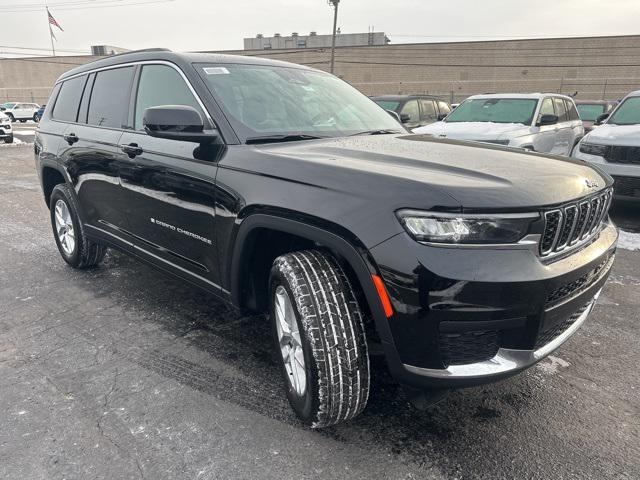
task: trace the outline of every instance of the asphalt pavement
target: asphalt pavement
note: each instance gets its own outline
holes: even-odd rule
[[[319,431],[306,430],[292,415],[283,392],[270,343],[268,325],[264,316],[242,317],[195,288],[165,276],[113,250],[99,269],[82,272],[72,270],[59,257],[34,169],[32,146],[0,146],[0,441],[0,479],[14,479],[380,479],[640,479],[640,250],[640,234],[624,233],[625,249],[619,249],[613,272],[591,317],[573,338],[550,357],[523,374],[498,384],[456,392],[428,411],[415,411],[386,371],[382,358],[373,359],[373,386],[369,405],[362,415],[350,423]],[[624,207],[618,222],[631,232],[640,225],[639,208]]]

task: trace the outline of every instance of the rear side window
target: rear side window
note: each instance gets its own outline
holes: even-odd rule
[[[134,70],[133,66],[108,70],[98,72],[95,79],[89,104],[87,124],[113,128],[122,128],[126,122],[130,93]]]
[[[567,108],[567,112],[568,118],[570,121],[577,120],[579,119],[579,115],[574,102],[570,100],[565,100],[565,101]]]
[[[420,102],[421,112],[421,116],[422,120],[429,121],[434,121],[437,119],[437,115],[434,101],[427,99],[421,99]]]
[[[77,117],[80,101],[86,80],[86,76],[81,76],[65,81],[62,85],[58,94],[52,114],[52,117],[57,120],[72,122],[75,122]]]
[[[555,97],[554,100],[556,110],[558,117],[558,122],[563,122],[567,121],[567,113],[565,104],[563,99],[561,98]]]
[[[196,109],[200,114],[206,123],[206,118],[203,114],[202,110],[194,96],[181,76],[174,68],[164,65],[147,65],[142,68],[140,78],[135,109],[135,117],[134,128],[137,130],[143,130],[143,116],[146,109],[152,107],[166,105],[175,105],[190,106]]]

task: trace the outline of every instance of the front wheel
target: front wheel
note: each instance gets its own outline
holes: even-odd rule
[[[77,269],[85,269],[93,267],[99,264],[106,254],[106,248],[86,237],[78,212],[78,208],[75,197],[70,187],[64,184],[59,184],[52,191],[50,202],[51,221],[55,240],[61,255],[68,264]]]
[[[270,315],[273,326],[274,338],[286,384],[287,396],[294,411],[303,422],[314,428],[322,428],[352,419],[364,410],[368,399],[370,383],[369,361],[364,331],[362,314],[348,279],[333,256],[319,250],[308,250],[287,254],[277,258],[272,267],[270,279]]]
[[[12,136],[10,137],[5,137],[4,139],[4,143],[9,144],[13,143],[14,141],[14,137]]]
[[[37,123],[39,122],[39,118],[37,113],[33,115],[33,121]]]

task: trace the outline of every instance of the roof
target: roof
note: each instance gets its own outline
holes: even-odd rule
[[[491,94],[484,94],[474,95],[467,98],[471,98],[469,99],[498,98],[523,99],[540,99],[547,96],[551,96],[560,97],[568,99],[572,98],[565,95],[554,93],[493,93]]]
[[[167,49],[157,48],[128,52],[107,57],[85,64],[64,73],[58,80],[58,82],[72,76],[102,68],[123,64],[136,62],[160,60],[167,61],[181,65],[197,63],[236,64],[267,65],[312,70],[312,68],[292,63],[252,56],[246,56],[208,53],[181,53],[173,52]]]

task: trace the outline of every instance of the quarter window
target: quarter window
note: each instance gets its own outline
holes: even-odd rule
[[[87,123],[91,125],[114,128],[122,128],[126,122],[131,85],[134,71],[133,67],[125,67],[97,72],[93,87],[89,106]]]
[[[572,121],[577,120],[579,119],[579,115],[574,102],[570,100],[565,100],[566,106],[567,106],[567,110],[568,120]]]
[[[135,117],[134,128],[137,130],[144,130],[143,121],[144,112],[147,108],[165,105],[173,105],[190,106],[196,109],[201,115],[205,119],[201,108],[185,82],[181,76],[174,68],[163,65],[147,65],[142,68],[138,90],[135,109]]]
[[[451,112],[451,108],[450,105],[443,101],[437,101],[438,105],[440,114],[447,115]]]
[[[72,122],[76,121],[80,101],[86,80],[86,76],[81,76],[65,81],[62,85],[56,100],[52,114],[52,117],[57,120]]]

